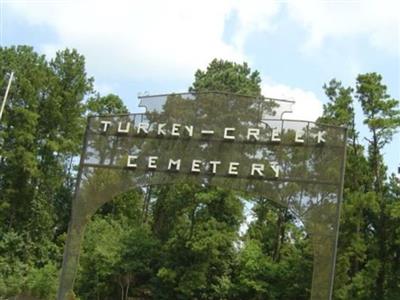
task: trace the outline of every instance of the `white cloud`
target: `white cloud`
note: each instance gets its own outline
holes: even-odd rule
[[[282,3],[278,1],[255,0],[251,0],[241,1],[237,0],[239,1],[233,2],[233,11],[237,14],[238,22],[238,26],[237,30],[233,39],[234,45],[239,49],[243,50],[246,39],[248,35],[254,32],[261,31],[265,32],[275,30],[277,30],[272,21],[272,18],[279,12]]]
[[[5,3],[4,12],[10,11],[30,25],[47,25],[57,38],[42,45],[42,51],[51,57],[58,48],[75,47],[86,56],[89,73],[101,78],[105,85],[120,79],[171,80],[189,81],[197,68],[205,68],[208,62],[215,57],[241,62],[248,59],[244,50],[247,38],[256,31],[269,31],[278,30],[273,19],[281,10],[284,4],[279,1],[253,0],[244,1],[236,0],[210,0],[198,1],[176,0],[165,1],[161,0],[133,1],[123,0],[114,1],[104,0],[56,0],[52,2],[46,1],[13,1]],[[399,35],[398,1],[335,1],[305,0],[286,2],[288,16],[306,28],[310,34],[307,44],[308,49],[319,47],[326,39],[366,35],[372,45],[384,48],[388,51],[398,51]],[[280,95],[284,93],[300,102],[303,98],[318,107],[317,112],[322,112],[321,106],[313,93],[277,84],[271,84],[265,94],[272,96],[271,92]],[[231,45],[223,40],[227,17],[237,16]],[[315,119],[315,115],[306,108],[300,113]],[[357,62],[349,61],[349,71],[358,69]]]
[[[96,0],[76,1],[72,0],[49,3],[19,1],[8,4],[16,15],[20,16],[32,25],[47,25],[56,33],[58,41],[52,44],[42,45],[44,51],[49,54],[57,48],[76,47],[86,57],[89,70],[95,73],[108,71],[110,78],[116,75],[144,79],[164,78],[187,79],[198,68],[204,68],[215,57],[241,62],[247,60],[243,52],[243,46],[247,35],[256,30],[268,30],[269,18],[278,12],[278,4],[274,1],[251,0],[250,2],[222,0],[188,1],[173,0],[169,1],[156,0],[138,1],[112,1]],[[238,23],[232,45],[223,41],[224,28],[227,17],[237,11]]]
[[[5,3],[4,12],[11,11],[17,17],[32,25],[46,25],[55,35],[57,40],[49,41],[42,45],[42,51],[51,56],[57,48],[74,47],[86,56],[88,68],[91,74],[107,74],[110,80],[123,77],[127,78],[156,79],[171,78],[188,81],[197,68],[205,68],[211,59],[215,57],[241,62],[250,58],[245,55],[245,46],[248,36],[255,32],[279,30],[273,20],[285,5],[279,1],[257,0],[208,0],[198,1],[176,0],[165,1],[161,0],[133,1],[125,0],[56,0],[52,1],[11,1]],[[319,47],[329,36],[337,38],[362,34],[367,34],[371,44],[393,51],[398,51],[399,33],[397,11],[398,1],[335,1],[306,0],[287,2],[288,16],[306,28],[310,34],[307,44],[309,48]],[[231,38],[231,44],[223,40],[227,18],[233,16],[237,17]]]
[[[344,38],[357,36],[367,38],[370,44],[380,49],[393,54],[399,54],[400,32],[400,19],[397,14],[400,10],[400,2],[395,0],[365,0],[345,1],[341,0],[335,1],[307,0],[301,1],[290,1],[287,5],[290,17],[297,21],[308,30],[310,35],[305,45],[305,49],[314,49],[319,47],[327,38]]]
[[[300,120],[315,121],[318,117],[322,115],[323,109],[323,105],[322,103],[313,92],[304,90],[299,88],[291,87],[283,84],[271,83],[265,83],[262,87],[262,92],[265,97],[269,97],[279,99],[283,99],[295,101],[295,103],[292,108],[293,112],[292,113],[284,114],[283,118],[286,119]]]

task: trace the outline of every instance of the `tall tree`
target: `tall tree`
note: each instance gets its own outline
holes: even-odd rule
[[[195,74],[195,80],[189,90],[190,91],[206,91],[223,92],[234,93],[253,96],[259,96],[261,92],[261,88],[260,86],[261,80],[259,72],[251,70],[247,63],[239,64],[230,61],[213,59],[205,71],[197,70]]]
[[[338,250],[334,295],[335,299],[359,299],[359,290],[369,291],[365,294],[369,294],[373,287],[369,283],[363,280],[363,284],[354,284],[355,281],[362,277],[360,271],[365,271],[367,260],[367,245],[369,238],[367,229],[370,223],[367,217],[374,209],[374,204],[369,193],[368,194],[371,179],[368,173],[368,163],[364,153],[364,147],[359,143],[358,138],[359,134],[355,127],[355,119],[353,91],[352,87],[343,87],[341,82],[334,79],[323,86],[329,101],[324,107],[323,114],[319,121],[325,123],[348,127],[347,152],[347,157],[345,173],[344,188]]]
[[[153,230],[162,242],[164,257],[161,263],[161,268],[158,273],[161,289],[158,297],[177,298],[217,299],[226,298],[231,287],[230,275],[235,254],[235,244],[238,240],[239,227],[243,217],[243,207],[240,199],[232,192],[211,188],[206,188],[190,184],[184,184],[171,187],[164,187],[153,191],[156,200],[153,206]],[[203,92],[211,91],[235,93],[260,96],[260,84],[261,80],[257,71],[251,71],[247,64],[238,64],[227,61],[214,59],[209,65],[205,71],[199,69],[195,74],[195,79],[188,91]]]
[[[20,251],[12,253],[3,248],[1,256],[5,258],[10,256],[20,263],[20,267],[31,265],[39,268],[58,257],[60,250],[55,242],[59,233],[65,229],[68,216],[68,201],[71,197],[73,176],[72,161],[79,151],[83,130],[84,97],[92,91],[92,79],[86,75],[84,58],[74,50],[59,51],[53,60],[47,61],[44,56],[36,53],[32,47],[24,46],[0,48],[0,78],[4,78],[5,72],[14,71],[15,77],[0,127],[0,147],[1,151],[0,172],[1,205],[0,212],[0,236],[14,237],[22,242]],[[1,274],[18,274],[17,270],[0,270]],[[27,271],[22,271],[20,279],[22,283]]]
[[[385,193],[388,200],[388,212],[391,220],[388,231],[390,233],[388,247],[389,257],[390,263],[387,269],[389,275],[387,281],[387,291],[386,295],[387,299],[397,299],[400,295],[400,287],[398,283],[400,282],[400,178],[392,174],[387,185],[387,189]]]
[[[368,140],[368,156],[369,166],[372,176],[373,191],[375,192],[376,198],[379,205],[379,212],[374,221],[373,225],[377,235],[378,258],[380,263],[379,270],[376,281],[375,298],[384,300],[387,281],[387,265],[389,261],[388,248],[389,228],[388,223],[389,219],[387,209],[387,200],[384,194],[384,183],[386,176],[386,168],[383,162],[382,149],[391,141],[394,134],[400,125],[400,118],[399,101],[390,97],[387,93],[387,88],[382,82],[382,76],[376,73],[367,73],[358,75],[356,85],[357,97],[360,102],[362,108],[365,116],[364,122],[370,130],[371,136]]]
[[[49,71],[52,75],[52,79],[48,97],[42,101],[39,108],[40,112],[39,126],[37,136],[43,145],[40,151],[40,164],[44,179],[41,183],[40,190],[47,193],[46,198],[52,199],[58,224],[58,232],[64,232],[68,224],[72,192],[74,187],[75,170],[73,168],[75,158],[80,152],[85,124],[84,114],[86,109],[84,103],[85,98],[93,92],[93,79],[87,76],[85,68],[85,58],[75,50],[66,49],[57,52],[55,58],[49,62]]]

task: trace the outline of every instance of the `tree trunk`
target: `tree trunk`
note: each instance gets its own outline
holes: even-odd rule
[[[287,208],[280,208],[278,213],[277,228],[275,242],[274,241],[273,260],[275,261],[279,261],[280,259],[280,250],[284,240],[285,230],[285,225],[287,212]]]
[[[126,288],[125,297],[126,300],[128,299],[130,284],[130,276],[128,276],[128,280]]]
[[[374,186],[375,192],[378,198],[379,207],[380,209],[378,219],[378,226],[377,230],[378,236],[378,259],[382,262],[378,273],[378,277],[376,283],[376,300],[384,299],[384,295],[385,289],[384,289],[386,273],[386,228],[385,215],[386,205],[385,198],[383,194],[382,184],[383,178],[381,178],[380,161],[380,157],[377,132],[373,129],[372,154],[372,164],[374,175]]]
[[[143,205],[142,213],[143,217],[143,224],[146,224],[148,220],[148,215],[151,198],[152,191],[152,187],[150,185],[147,189],[147,191],[144,198]]]

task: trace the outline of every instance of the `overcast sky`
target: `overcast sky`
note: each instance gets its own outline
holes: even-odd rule
[[[120,96],[131,111],[137,111],[138,93],[152,94],[185,91],[193,81],[194,73],[198,68],[204,69],[214,57],[240,62],[247,61],[252,68],[260,72],[263,80],[262,89],[265,96],[291,99],[297,101],[291,119],[315,120],[322,113],[322,104],[327,101],[322,89],[323,84],[333,78],[340,80],[346,85],[354,86],[357,73],[376,72],[382,74],[390,95],[396,99],[400,99],[400,1],[342,1],[297,1],[243,0],[239,1],[211,0],[193,1],[159,0],[124,1],[56,0],[50,1],[0,0],[0,45],[5,46],[24,44],[33,45],[37,51],[52,57],[57,50],[67,47],[75,48],[86,57],[88,75],[95,76],[95,88],[103,94],[114,93]],[[393,173],[400,163],[400,135],[398,134],[391,145],[385,148],[385,157],[390,169]],[[361,111],[357,106],[358,124],[362,123]],[[363,135],[368,133],[360,126]]]

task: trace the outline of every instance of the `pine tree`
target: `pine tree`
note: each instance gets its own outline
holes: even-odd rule
[[[377,258],[379,261],[379,269],[376,280],[375,295],[375,299],[385,299],[387,280],[387,269],[389,262],[389,255],[388,244],[390,232],[388,232],[390,221],[387,208],[387,199],[384,194],[385,190],[386,168],[383,161],[382,149],[391,141],[394,134],[400,125],[400,118],[399,101],[392,98],[387,94],[387,88],[382,82],[382,76],[376,73],[369,73],[365,74],[360,74],[357,78],[356,90],[358,100],[359,100],[365,116],[364,122],[368,127],[372,136],[367,139],[368,143],[368,156],[369,168],[372,178],[372,189],[375,194],[376,200],[379,206],[378,213],[374,216],[372,224],[375,231],[377,243]]]

